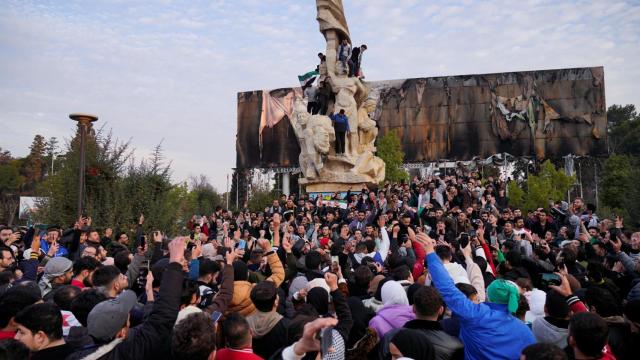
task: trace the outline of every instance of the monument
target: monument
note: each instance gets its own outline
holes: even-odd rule
[[[365,185],[374,185],[384,180],[385,170],[385,163],[374,155],[375,149],[374,143],[377,135],[376,123],[369,116],[375,111],[376,101],[368,101],[369,89],[363,81],[355,76],[349,77],[349,69],[343,62],[338,60],[337,52],[339,44],[343,41],[351,42],[341,0],[316,0],[319,29],[326,39],[326,59],[319,67],[319,82],[330,88],[336,100],[328,102],[328,114],[343,110],[348,119],[350,131],[346,136],[345,153],[336,155],[333,145],[335,134],[329,115],[312,115],[307,112],[307,100],[296,94],[290,120],[300,147],[299,164],[304,177],[299,181],[301,185],[306,185],[307,192],[342,192],[352,188],[361,188]]]
[[[283,174],[283,183],[293,174],[301,173],[300,183],[310,192],[322,191],[328,192],[358,189],[360,184],[377,183],[384,177],[384,164],[375,155],[375,139],[393,131],[400,137],[405,164],[418,169],[448,161],[466,161],[484,159],[503,153],[516,157],[543,159],[557,159],[567,156],[607,156],[608,146],[604,68],[600,66],[400,79],[392,80],[364,81],[346,76],[346,69],[337,58],[336,46],[342,40],[351,41],[341,1],[316,1],[319,27],[327,42],[326,59],[319,67],[319,84],[326,82],[334,99],[328,106],[328,114],[344,109],[349,119],[352,132],[346,139],[345,156],[336,156],[334,149],[335,133],[328,117],[308,114],[300,86],[239,92],[237,99],[236,167],[240,169],[261,169]]]

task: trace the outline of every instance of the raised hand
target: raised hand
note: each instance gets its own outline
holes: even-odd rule
[[[182,265],[184,258],[185,242],[182,237],[176,237],[170,242],[168,246],[170,254],[170,262],[176,262]]]
[[[335,274],[330,272],[326,272],[324,276],[325,280],[331,291],[334,291],[338,289],[338,276]]]
[[[195,241],[195,246],[192,251],[192,259],[196,259],[199,258],[202,253],[202,244],[200,240],[199,239]]]
[[[163,234],[158,230],[153,233],[153,239],[154,243],[161,243],[163,239]]]
[[[144,223],[145,219],[144,215],[141,212],[139,219],[139,225],[142,225]]]
[[[270,241],[269,241],[265,239],[259,239],[258,241],[258,245],[265,251],[263,252],[267,252],[271,251],[272,247]]]
[[[228,265],[232,265],[235,260],[239,255],[236,251],[232,250],[229,250],[225,255],[226,264]]]
[[[331,327],[337,325],[338,321],[337,319],[330,317],[325,318],[319,318],[309,323],[305,324],[302,336],[294,345],[294,351],[296,355],[302,356],[307,353],[312,352],[317,352],[321,350],[321,346],[320,341],[317,336],[317,333],[324,328]]]
[[[48,251],[47,255],[50,257],[54,257],[58,251],[59,247],[59,246],[57,241],[54,241],[51,245]]]
[[[290,235],[289,233],[285,233],[284,238],[283,236],[282,246],[286,253],[290,253],[292,250],[293,245],[291,239],[290,240]]]

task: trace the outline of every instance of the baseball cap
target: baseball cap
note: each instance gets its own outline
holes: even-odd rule
[[[115,298],[101,302],[94,307],[89,314],[87,320],[88,334],[99,340],[106,341],[111,340],[126,323],[129,317],[129,313],[138,301],[134,292],[130,290],[125,290],[120,295]]]

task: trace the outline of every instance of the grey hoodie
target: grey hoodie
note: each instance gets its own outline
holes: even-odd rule
[[[532,326],[532,331],[537,341],[541,343],[548,343],[553,344],[557,346],[563,350],[567,345],[568,329],[555,326],[548,322],[544,317],[540,317],[533,321]]]

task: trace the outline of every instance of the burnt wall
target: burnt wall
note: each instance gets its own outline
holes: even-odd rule
[[[516,156],[535,156],[541,159],[559,157],[569,154],[598,156],[607,154],[606,133],[606,108],[604,86],[604,72],[602,67],[566,69],[424,78],[373,82],[366,83],[372,88],[369,97],[376,101],[377,106],[372,118],[378,122],[380,137],[392,130],[397,131],[402,141],[406,162],[422,162],[442,159],[467,160],[476,156],[487,157],[496,153],[506,152]],[[272,127],[262,127],[262,152],[259,146],[259,133],[263,96],[262,91],[238,93],[237,167],[297,166],[299,147],[286,116]],[[278,96],[287,93],[287,89],[280,89]]]

